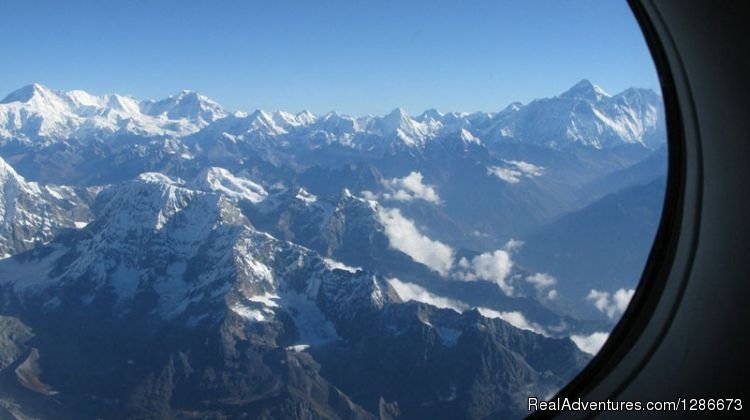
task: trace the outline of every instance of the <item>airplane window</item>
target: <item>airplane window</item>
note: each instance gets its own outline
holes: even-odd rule
[[[632,300],[658,229],[665,195],[668,156],[664,105],[656,71],[642,34],[626,3],[565,0],[534,2],[379,3],[361,2],[232,2],[219,6],[190,2],[61,5],[55,2],[11,3],[0,6],[0,25],[18,41],[0,45],[0,54],[8,57],[0,81],[0,217],[0,418],[409,418],[520,418],[529,414],[528,398],[548,399],[573,379],[596,355]]]

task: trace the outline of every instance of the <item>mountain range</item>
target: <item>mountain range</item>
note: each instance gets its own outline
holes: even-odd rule
[[[664,110],[658,93],[633,87],[613,96],[585,79],[562,94],[487,113],[427,111],[413,118],[400,108],[382,117],[257,111],[231,113],[207,97],[188,90],[156,102],[116,94],[99,96],[80,91],[60,92],[35,83],[11,93],[0,104],[0,414],[12,418],[470,418],[524,416],[527,395],[550,396],[583,367],[626,305],[656,228],[663,192],[666,166]]]
[[[498,113],[442,113],[433,109],[412,118],[400,107],[381,117],[353,117],[332,112],[318,117],[306,110],[296,114],[280,111],[270,112],[259,110],[249,114],[242,112],[230,113],[210,99],[195,92],[183,91],[166,99],[139,101],[132,97],[114,94],[98,96],[79,90],[65,92],[55,91],[38,84],[29,85],[7,95],[0,103],[0,137],[6,142],[34,143],[45,146],[58,142],[83,141],[130,135],[154,137],[207,137],[212,133],[230,139],[292,135],[308,142],[302,142],[305,146],[314,147],[316,140],[360,149],[374,146],[371,137],[391,137],[394,142],[386,142],[390,147],[397,142],[410,147],[422,147],[431,140],[445,135],[456,135],[467,144],[510,139],[561,148],[572,143],[602,148],[615,147],[622,144],[639,144],[650,147],[663,141],[663,128],[658,122],[664,118],[658,95],[647,89],[629,89],[617,95],[611,96],[585,79],[569,90],[554,98],[537,100],[525,105],[516,102]],[[385,147],[381,140],[376,146]]]

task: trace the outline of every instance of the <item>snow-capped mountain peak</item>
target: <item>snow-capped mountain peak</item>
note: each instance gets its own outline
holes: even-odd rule
[[[401,108],[396,108],[384,117],[375,120],[377,126],[382,135],[395,135],[407,144],[412,145],[423,142],[429,133],[427,126],[413,119]]]
[[[178,178],[173,178],[158,172],[148,172],[137,175],[139,176],[136,179],[145,183],[162,185],[181,186],[185,184],[185,182]]]
[[[199,188],[224,194],[229,197],[248,200],[253,203],[257,203],[264,200],[268,195],[265,189],[260,185],[248,179],[236,176],[227,170],[219,167],[211,167],[203,170],[198,176],[195,181],[195,185]]]
[[[317,120],[317,116],[311,112],[307,110],[303,110],[295,115],[296,118],[301,124],[306,125],[312,124]]]
[[[10,93],[0,104],[0,128],[4,125],[8,128],[24,129],[28,125],[37,126],[27,128],[35,128],[41,132],[48,126],[55,125],[64,121],[69,110],[70,106],[67,100],[59,93],[47,88],[40,84],[34,83]],[[45,117],[40,119],[33,118],[32,115]],[[4,118],[8,122],[2,125]]]
[[[283,127],[278,125],[273,113],[258,109],[247,117],[249,127],[248,131],[253,132],[260,132],[264,134],[277,135],[286,133],[288,131]]]
[[[4,160],[0,157],[0,259],[10,256],[51,240],[61,229],[77,227],[90,219],[85,204],[74,188],[49,185],[41,185],[35,182],[29,182]]]
[[[612,97],[600,87],[594,84],[587,79],[583,79],[558,97],[563,98],[582,99],[594,102],[598,102],[605,98],[609,98]]]
[[[350,116],[340,114],[335,111],[331,111],[316,119],[312,126],[314,130],[325,132],[337,137],[345,137],[357,132],[364,131],[364,128],[360,120]]]
[[[432,108],[427,110],[426,110],[421,114],[415,118],[415,120],[422,123],[430,121],[441,121],[445,114],[441,113],[436,109]]]
[[[57,94],[43,85],[37,83],[33,83],[8,94],[0,103],[5,104],[16,102],[26,103],[34,100],[43,101],[49,101],[60,100]]]
[[[518,111],[524,106],[523,103],[519,102],[513,102],[510,104],[499,113],[510,113]]]
[[[160,173],[153,172],[141,174],[134,180],[108,188],[101,193],[97,200],[101,209],[98,213],[99,218],[106,222],[106,234],[118,241],[123,241],[129,232],[140,232],[152,230],[160,231],[177,215],[199,198],[205,197],[207,193],[190,189],[184,180],[167,176]]]
[[[48,144],[76,139],[80,140],[103,139],[114,135],[127,134],[150,137],[159,136],[181,137],[195,132],[216,120],[226,117],[227,113],[218,104],[203,96],[193,92],[185,91],[160,101],[148,101],[140,102],[132,97],[115,94],[97,96],[81,90],[65,92],[51,90],[36,82],[11,93],[0,104],[0,144],[10,140],[28,143]]]
[[[190,90],[183,90],[177,94],[158,101],[143,101],[140,106],[142,112],[147,115],[156,116],[165,115],[168,119],[177,120],[181,119],[194,120],[198,120],[205,124],[226,117],[228,114],[219,104],[207,97]]]
[[[85,91],[81,90],[73,90],[66,92],[67,98],[71,101],[74,107],[79,108],[83,108],[87,107],[92,108],[100,108],[104,105],[101,97],[93,95]]]
[[[107,96],[106,107],[116,111],[119,111],[126,115],[130,116],[137,115],[140,111],[139,103],[131,97],[114,94]]]
[[[407,128],[412,125],[412,119],[404,109],[398,107],[393,110],[388,114],[381,118],[380,122],[382,127],[384,131],[392,132],[398,129],[402,129]]]

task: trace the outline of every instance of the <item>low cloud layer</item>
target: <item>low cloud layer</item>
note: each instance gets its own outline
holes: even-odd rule
[[[510,255],[506,250],[498,250],[481,254],[469,260],[466,258],[461,258],[458,263],[459,270],[456,274],[457,278],[467,281],[471,281],[482,280],[495,282],[505,294],[509,296],[513,294],[513,288],[507,281],[509,275],[512,269],[513,265]]]
[[[392,209],[378,206],[377,217],[389,241],[389,246],[408,255],[415,261],[423,264],[442,276],[465,281],[487,281],[495,283],[508,296],[513,296],[514,288],[511,282],[511,273],[514,265],[510,255],[524,243],[512,239],[501,249],[480,254],[470,258],[464,257],[454,261],[455,253],[451,247],[439,241],[431,239],[425,235],[418,229],[413,221],[403,216],[399,209]],[[525,280],[533,285],[543,298],[550,300],[557,298],[557,291],[550,288],[556,283],[556,279],[547,273],[536,273],[526,277]],[[517,276],[516,280],[520,281],[521,276]]]
[[[440,308],[444,308],[451,309],[460,313],[470,308],[469,305],[457,300],[435,295],[424,288],[418,285],[411,283],[403,282],[396,278],[387,280],[403,301],[415,301],[425,303]]]
[[[556,285],[557,281],[554,277],[546,273],[536,273],[526,277],[526,281],[532,284],[538,291],[542,291],[550,287]]]
[[[595,332],[589,335],[571,335],[570,337],[573,342],[583,351],[592,355],[595,355],[601,348],[608,338],[609,334],[605,332]]]
[[[403,178],[395,178],[383,181],[383,185],[385,189],[381,197],[386,200],[390,200],[406,202],[408,201],[421,200],[435,204],[440,204],[440,198],[434,186],[423,183],[423,175],[419,172],[413,171]],[[364,191],[363,194],[367,198],[373,199],[378,197],[370,191]]]
[[[518,311],[499,311],[483,307],[480,307],[476,309],[484,316],[488,318],[498,318],[507,322],[517,328],[534,332],[543,335],[547,335],[547,333],[541,325],[528,321],[522,313]]]
[[[378,207],[377,214],[378,219],[385,229],[385,233],[389,240],[390,246],[408,255],[414,260],[423,264],[442,275],[448,274],[453,265],[454,251],[444,243],[431,239],[424,235],[418,230],[413,221],[404,217],[398,209],[390,209]]]
[[[488,281],[496,283],[507,296],[514,296],[514,283],[524,277],[520,275],[511,276],[514,264],[511,255],[523,245],[522,241],[510,239],[501,249],[483,253],[470,259],[464,257],[457,261],[457,268],[454,274],[455,278],[466,281]],[[550,288],[557,283],[556,279],[547,273],[535,273],[524,278],[525,282],[531,283],[543,298],[550,300],[557,298],[557,290]]]
[[[418,285],[402,281],[396,278],[388,279],[389,283],[404,302],[415,301],[431,305],[439,308],[450,309],[460,313],[470,310],[471,306],[462,301],[437,295]],[[521,311],[504,311],[483,307],[475,307],[483,317],[500,319],[517,328],[529,331],[546,336],[550,335],[546,328],[537,323],[530,321]],[[594,355],[599,351],[609,336],[608,332],[595,332],[589,335],[571,335],[570,339],[584,352]],[[556,331],[555,327],[550,327],[550,331]]]
[[[525,277],[525,281],[533,285],[541,299],[550,300],[555,300],[558,296],[558,291],[552,287],[557,284],[557,279],[549,274],[540,272]]]
[[[437,307],[451,309],[457,312],[461,313],[472,308],[471,306],[459,300],[447,298],[433,294],[421,286],[411,283],[399,281],[401,280],[395,278],[387,280],[403,301],[417,301]],[[529,321],[520,311],[500,311],[484,307],[476,307],[481,315],[488,318],[497,318],[507,322],[517,328],[534,332],[543,335],[547,335],[546,331],[541,325]]]
[[[613,294],[605,291],[599,291],[593,288],[585,299],[590,302],[601,312],[607,315],[608,318],[613,319],[620,316],[626,309],[634,293],[634,289],[627,289],[621,288]]]
[[[512,160],[503,160],[504,164],[501,166],[491,166],[487,168],[488,174],[491,174],[508,183],[513,184],[520,182],[523,178],[532,178],[542,176],[544,173],[544,167],[535,165],[528,162]]]

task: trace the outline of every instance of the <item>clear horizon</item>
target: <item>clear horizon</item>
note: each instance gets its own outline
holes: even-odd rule
[[[272,4],[228,1],[212,5],[191,1],[164,1],[156,4],[139,0],[122,4],[103,4],[86,0],[68,4],[44,0],[32,2],[5,2],[0,7],[0,23],[14,39],[0,45],[0,53],[7,59],[0,80],[2,96],[35,81],[54,90],[83,90],[96,95],[119,93],[141,99],[162,99],[187,88],[206,96],[232,111],[277,110],[296,112],[306,109],[318,115],[332,111],[352,115],[383,115],[400,106],[413,116],[433,107],[443,112],[497,112],[509,104],[558,95],[585,77],[613,95],[629,87],[649,88],[659,92],[658,77],[639,28],[625,2],[602,2],[589,0],[517,2],[471,1],[447,5],[411,1],[374,3],[365,1],[296,2],[283,0]]]

